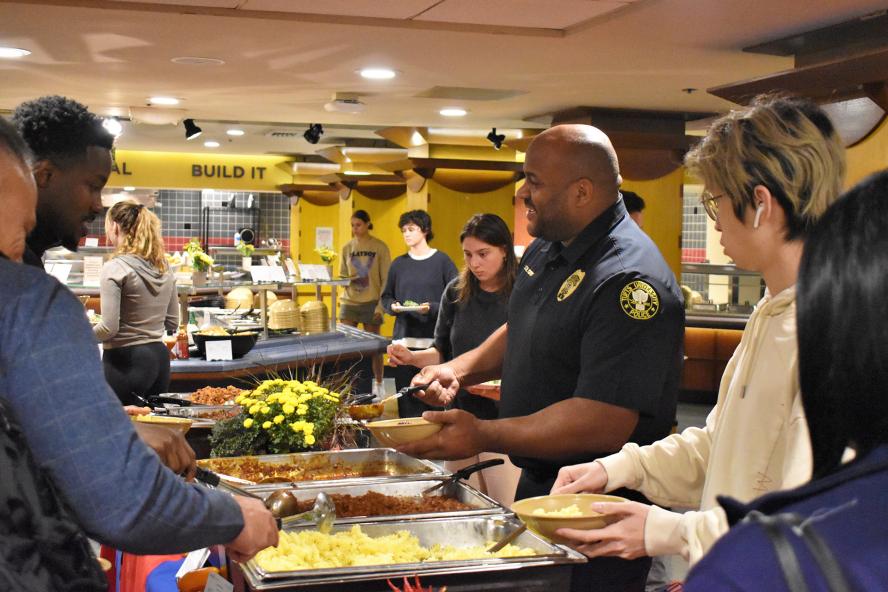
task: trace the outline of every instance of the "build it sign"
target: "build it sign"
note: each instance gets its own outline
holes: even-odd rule
[[[108,185],[112,187],[124,187],[129,186],[158,189],[209,189],[241,191],[275,192],[279,185],[293,183],[291,160],[282,156],[248,155],[214,155],[117,150],[115,154],[114,165]]]

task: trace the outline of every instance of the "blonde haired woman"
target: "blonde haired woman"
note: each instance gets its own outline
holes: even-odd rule
[[[715,223],[725,252],[740,268],[760,272],[768,289],[749,319],[741,341],[722,376],[717,403],[703,428],[691,428],[648,446],[625,445],[619,453],[589,463],[562,468],[552,492],[601,492],[623,487],[637,490],[659,505],[700,510],[681,514],[637,503],[603,504],[601,511],[620,517],[617,522],[601,530],[563,532],[588,556],[632,557],[680,554],[694,563],[729,529],[725,514],[715,499],[723,494],[747,502],[767,492],[794,487],[811,479],[812,454],[799,390],[795,303],[795,286],[805,239],[814,224],[839,195],[845,171],[844,149],[826,114],[812,103],[797,99],[761,97],[750,106],[716,120],[705,139],[686,156],[686,164],[706,184],[702,204]]]
[[[175,280],[167,265],[159,220],[156,215],[143,206],[134,202],[124,201],[115,204],[107,212],[105,226],[107,239],[115,248],[114,257],[103,266],[101,281],[101,321],[94,328],[95,335],[104,346],[103,363],[106,380],[124,405],[141,404],[134,394],[144,398],[167,391],[170,378],[169,352],[162,342],[164,330],[176,330],[179,321]]]

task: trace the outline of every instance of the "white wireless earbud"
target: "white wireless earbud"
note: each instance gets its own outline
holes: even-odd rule
[[[764,210],[764,204],[759,204],[756,210],[754,219],[753,224],[753,228],[756,229],[760,226],[760,219],[762,214]]]

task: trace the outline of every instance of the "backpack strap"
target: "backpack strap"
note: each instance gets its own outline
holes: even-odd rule
[[[826,541],[814,528],[811,520],[797,514],[786,513],[769,516],[753,510],[746,519],[761,526],[773,544],[785,579],[791,592],[806,592],[808,588],[795,551],[789,539],[791,533],[802,540],[807,550],[812,555],[824,578],[830,592],[851,592],[851,588],[837,559]]]

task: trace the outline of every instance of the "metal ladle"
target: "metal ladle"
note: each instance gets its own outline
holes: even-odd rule
[[[317,526],[319,531],[327,535],[331,530],[336,517],[335,505],[331,499],[323,492],[317,494],[313,507],[308,511],[293,515],[284,517],[279,519],[281,529],[304,522],[314,522]]]

